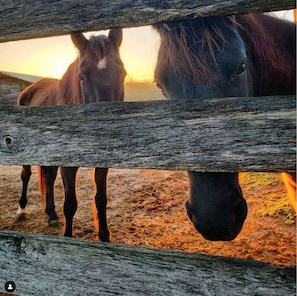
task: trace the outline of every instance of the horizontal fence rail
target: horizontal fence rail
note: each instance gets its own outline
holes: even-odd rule
[[[123,295],[127,296],[152,295],[174,296],[191,295],[267,295],[272,296],[287,295],[295,295],[296,289],[295,279],[296,279],[295,267],[288,267],[284,268],[264,263],[238,259],[212,256],[182,252],[160,250],[112,244],[106,244],[66,238],[10,232],[0,232],[0,255],[1,253],[0,276],[4,285],[0,285],[0,293],[5,292],[4,287],[5,280],[14,280],[16,286],[15,295],[41,295],[45,296],[60,295]]]
[[[1,105],[0,114],[0,164],[33,164],[71,166],[126,168],[150,168],[176,170],[219,171],[296,171],[296,98],[289,96],[273,97],[235,98],[187,101],[165,101],[126,103],[105,103],[52,107],[30,107]]]
[[[174,0],[162,1],[156,0],[144,1],[121,0],[115,1],[106,1],[91,0],[87,1],[75,0],[65,0],[61,1],[45,0],[16,0],[12,1],[1,1],[0,10],[0,42],[24,39],[62,35],[77,31],[93,31],[107,29],[117,27],[131,27],[149,25],[158,22],[186,19],[191,19],[202,16],[219,15],[226,15],[242,13],[261,12],[268,12],[278,10],[291,9],[295,8],[295,1],[291,0],[251,0],[247,1],[239,0],[227,0],[223,1],[213,0],[202,0],[198,1],[188,0]]]

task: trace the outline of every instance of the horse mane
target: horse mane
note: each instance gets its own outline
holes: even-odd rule
[[[57,105],[70,104],[78,104],[83,103],[83,99],[81,90],[80,83],[78,76],[78,72],[79,58],[78,58],[71,64],[70,64],[67,70],[62,77],[58,88],[57,95]]]
[[[223,48],[227,41],[225,39],[221,28],[230,28],[230,31],[237,24],[234,17],[230,16],[225,17],[206,17],[194,20],[178,22],[160,23],[153,26],[161,36],[160,59],[165,66],[169,64],[173,72],[179,75],[185,75],[186,73],[194,80],[211,82],[216,78],[212,70],[209,66],[209,61],[216,62],[214,50]],[[161,49],[163,45],[163,52]]]
[[[250,14],[248,15],[240,15],[236,16],[236,20],[240,23],[240,33],[246,44],[248,52],[252,59],[254,70],[258,77],[254,82],[254,95],[261,95],[294,94],[295,90],[295,74],[296,65],[295,52],[296,28],[295,24],[289,21],[283,20],[270,15],[262,14]]]
[[[159,62],[165,67],[170,66],[172,71],[180,76],[187,76],[196,81],[206,81],[211,84],[215,81],[216,77],[209,65],[216,63],[214,52],[215,49],[223,49],[227,42],[223,34],[227,34],[226,29],[233,30],[236,28],[243,39],[247,48],[248,54],[251,55],[254,73],[257,77],[253,82],[254,95],[262,95],[293,94],[295,86],[295,69],[296,65],[295,56],[295,25],[291,22],[282,20],[265,14],[250,14],[246,15],[211,17],[205,17],[189,21],[183,21],[155,24],[153,27],[159,32],[161,39],[161,44],[159,52]]]
[[[108,54],[112,47],[110,41],[107,36],[103,35],[96,36],[92,35],[89,40],[88,46],[86,50],[87,50],[88,55],[94,55],[99,59],[100,59]]]

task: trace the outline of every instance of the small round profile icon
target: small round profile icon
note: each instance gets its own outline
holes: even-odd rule
[[[10,293],[14,292],[16,288],[16,284],[12,281],[7,281],[4,286],[4,287],[6,291],[6,292]]]

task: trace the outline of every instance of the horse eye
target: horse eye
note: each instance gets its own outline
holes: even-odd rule
[[[241,63],[238,68],[235,74],[235,76],[238,76],[244,73],[246,69],[246,63]]]

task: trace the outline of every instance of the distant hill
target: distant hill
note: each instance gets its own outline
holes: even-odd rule
[[[125,83],[125,101],[141,101],[160,100],[165,99],[160,90],[156,86],[156,85],[151,82],[130,81]],[[11,96],[14,104],[18,95],[20,91],[26,87],[31,83],[35,82],[35,81],[41,77],[36,76],[28,75],[20,73],[14,73],[10,72],[0,71],[0,93],[3,94],[7,88],[11,93],[11,86],[12,82],[18,86],[14,88],[14,92]],[[9,79],[10,83],[7,83]]]
[[[146,82],[130,81],[132,82],[126,82],[125,85],[125,101],[143,101],[156,100],[160,100],[165,99],[161,92],[154,83]]]

